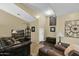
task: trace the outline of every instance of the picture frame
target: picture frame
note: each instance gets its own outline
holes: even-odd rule
[[[35,32],[35,26],[32,26],[31,29],[32,32]]]
[[[78,20],[73,20],[65,21],[65,29],[64,27],[65,32],[64,33],[66,37],[79,38],[79,33],[78,35],[79,31],[79,20],[77,19]]]
[[[55,32],[55,27],[50,27],[50,32]]]
[[[49,25],[51,26],[55,26],[56,24],[56,17],[52,16],[50,16],[49,19]]]

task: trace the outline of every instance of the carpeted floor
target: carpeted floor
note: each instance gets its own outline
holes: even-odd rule
[[[33,42],[32,41],[31,48],[31,54],[32,56],[36,56],[38,53],[39,47],[39,43]]]
[[[33,56],[37,56],[38,54],[39,48],[43,46],[42,45],[38,43],[34,42],[32,42],[31,47],[31,55]]]

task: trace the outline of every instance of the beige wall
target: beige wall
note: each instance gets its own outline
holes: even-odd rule
[[[60,16],[57,18],[57,33],[55,34],[58,34],[60,32],[64,33],[65,25],[65,21],[72,20],[79,20],[79,12],[75,13],[69,14],[66,15]],[[79,38],[66,37],[66,35],[62,40],[63,42],[73,44],[79,44]],[[57,36],[57,40],[58,42],[58,38]]]
[[[10,34],[11,29],[22,29],[26,28],[27,23],[24,21],[23,21],[20,19],[12,15],[8,14],[8,13],[1,10],[0,11],[0,37],[9,36],[10,36],[11,32]]]
[[[36,20],[30,23],[30,27],[35,26],[35,32],[31,32],[32,43],[33,42],[38,42],[39,41],[38,38],[38,20]]]
[[[55,26],[49,26],[50,21],[49,23],[49,17],[46,17],[45,29],[45,33],[46,37],[56,37],[56,32],[50,32],[50,27],[57,27]]]
[[[50,32],[50,29],[51,25],[50,27],[49,24],[49,18],[42,15],[44,17],[41,17],[38,19],[30,23],[30,26],[35,26],[36,31],[31,33],[32,41],[34,42],[38,42],[39,40],[39,28],[44,28],[44,41],[46,37],[56,37],[56,32]],[[52,27],[56,27],[54,26],[52,26]]]

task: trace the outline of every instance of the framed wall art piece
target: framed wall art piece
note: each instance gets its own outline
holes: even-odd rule
[[[56,17],[52,16],[50,16],[49,19],[49,25],[51,26],[55,26],[56,24]]]
[[[32,26],[31,29],[32,32],[35,32],[35,26]]]
[[[50,27],[50,32],[55,32],[55,27]]]
[[[65,24],[65,35],[66,37],[70,37],[79,38],[79,20],[74,20],[70,21],[66,21]]]

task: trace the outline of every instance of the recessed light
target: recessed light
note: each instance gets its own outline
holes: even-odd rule
[[[34,16],[38,19],[40,16],[41,15],[38,15]]]
[[[16,15],[21,15],[19,13]]]
[[[48,10],[44,13],[48,16],[50,16],[54,15],[54,14],[53,10]]]

